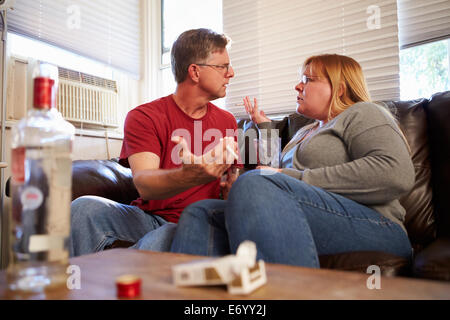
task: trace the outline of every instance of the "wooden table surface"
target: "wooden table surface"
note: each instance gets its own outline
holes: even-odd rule
[[[247,296],[229,295],[225,286],[202,287],[177,287],[173,284],[171,267],[177,264],[204,258],[189,255],[143,251],[128,249],[113,249],[94,254],[70,259],[71,265],[79,265],[81,273],[81,289],[74,289],[70,290],[65,287],[59,289],[25,297],[28,299],[80,299],[84,300],[97,299],[107,300],[116,298],[115,278],[124,274],[135,274],[142,278],[142,293],[140,298],[156,300],[169,299],[176,300],[180,299],[199,300],[222,299],[227,300],[240,299],[250,299],[254,300],[275,299],[289,300],[298,299],[450,299],[450,282],[442,282],[395,277],[393,278],[381,277],[381,289],[367,289],[367,280],[372,274],[338,271],[322,269],[313,269],[266,263],[267,284]],[[25,298],[16,295],[6,289],[6,274],[3,270],[0,274],[0,299],[10,299]]]

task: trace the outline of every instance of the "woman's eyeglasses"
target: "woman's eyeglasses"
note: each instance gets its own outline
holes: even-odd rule
[[[321,78],[318,76],[313,76],[305,75],[303,74],[300,79],[300,80],[303,84],[307,84],[309,82],[315,80],[313,79]]]

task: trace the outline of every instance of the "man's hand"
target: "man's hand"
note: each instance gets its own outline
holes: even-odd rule
[[[236,159],[237,145],[233,137],[226,137],[219,142],[213,149],[201,156],[197,156],[191,153],[190,149],[187,145],[186,141],[181,137],[173,137],[172,141],[182,146],[180,153],[180,158],[182,159],[183,165],[182,169],[187,183],[195,183],[195,185],[208,183],[221,177],[228,168],[233,164]]]

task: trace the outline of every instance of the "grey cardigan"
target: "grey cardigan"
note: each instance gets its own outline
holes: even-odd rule
[[[406,231],[403,225],[405,211],[398,199],[412,188],[415,178],[415,173],[408,148],[400,129],[393,118],[389,116],[383,107],[373,103],[361,102],[353,105],[310,135],[298,144],[296,135],[282,152],[281,159],[282,172],[290,176],[333,193],[336,193],[369,207],[397,223]],[[265,122],[258,125],[258,130],[274,128],[274,122]]]

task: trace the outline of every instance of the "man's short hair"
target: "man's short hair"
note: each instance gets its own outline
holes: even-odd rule
[[[229,42],[229,38],[223,34],[219,34],[209,29],[202,28],[198,29],[194,29],[183,32],[177,39],[172,46],[171,55],[172,71],[175,77],[176,82],[179,83],[183,82],[186,78],[189,65],[196,63],[204,63],[211,53],[218,51],[221,52],[226,48]]]

